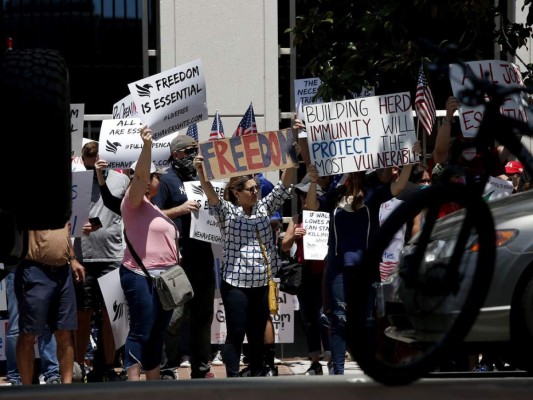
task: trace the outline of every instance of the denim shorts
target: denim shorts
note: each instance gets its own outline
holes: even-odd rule
[[[77,330],[77,311],[75,293],[70,265],[54,267],[25,259],[17,268],[15,275],[15,293],[17,298],[19,313],[19,332],[38,336],[44,333],[47,325],[52,333],[58,330]]]

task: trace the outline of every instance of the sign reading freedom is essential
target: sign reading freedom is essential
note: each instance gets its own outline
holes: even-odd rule
[[[308,105],[304,107],[310,156],[312,162],[322,176],[411,164],[418,161],[418,156],[412,152],[412,147],[417,140],[415,130],[410,93],[400,93],[319,104]]]
[[[292,129],[274,131],[228,138],[205,142],[199,144],[199,150],[204,159],[204,171],[206,179],[211,180],[261,172],[278,170],[297,166],[297,156],[293,145],[294,141]]]
[[[204,74],[201,59],[193,61],[148,77],[138,81],[127,84],[142,122],[151,128],[153,135],[153,140],[158,140],[162,137],[208,118],[206,98],[206,91]]]

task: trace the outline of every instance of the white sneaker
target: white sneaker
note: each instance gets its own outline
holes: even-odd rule
[[[190,368],[191,366],[191,365],[188,358],[187,359],[183,359],[180,364],[180,368]]]
[[[246,365],[244,363],[244,354],[241,353],[239,365],[242,366]]]
[[[274,358],[274,364],[277,365],[281,364],[282,362],[282,360],[277,358]]]
[[[212,365],[216,366],[220,366],[223,365],[223,361],[220,350],[219,350],[215,356],[212,361]]]

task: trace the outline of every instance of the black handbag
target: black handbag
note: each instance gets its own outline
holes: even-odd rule
[[[295,258],[283,256],[282,259],[282,264],[275,276],[280,279],[279,289],[285,293],[293,295],[297,295],[301,286],[303,277],[303,270],[304,266],[296,261]]]

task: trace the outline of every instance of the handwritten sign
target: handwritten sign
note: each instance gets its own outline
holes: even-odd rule
[[[330,218],[329,213],[303,210],[303,226],[306,230],[306,234],[303,236],[304,256],[304,260],[324,260],[328,251],[328,246],[329,224]]]
[[[384,250],[380,264],[380,272],[381,280],[384,281],[391,275],[399,260],[399,256],[401,251],[404,246],[404,241],[406,229],[405,223],[394,235],[387,248]],[[396,198],[390,200],[381,204],[379,212],[380,227],[383,223],[390,215],[403,201]]]
[[[81,171],[76,171],[72,172],[72,213],[70,221],[71,223],[71,237],[79,237],[83,236],[82,229],[84,224],[88,219],[91,197],[94,171],[90,170],[85,170]]]
[[[468,76],[474,76],[481,78],[486,76],[491,82],[506,86],[525,86],[518,66],[509,62],[498,60],[486,60],[484,61],[474,61],[466,63],[466,70],[463,70],[460,65],[456,64],[450,65],[450,80],[452,91],[454,96],[460,98],[462,91],[466,88],[472,88],[472,83]],[[461,104],[459,111],[461,129],[465,137],[473,137],[476,135],[484,113],[485,109],[484,105],[472,106]],[[501,114],[508,116],[524,121],[528,122],[528,115],[526,111],[527,103],[522,99],[520,94],[515,94],[508,97],[500,109]]]
[[[303,119],[303,109],[305,105],[316,103],[323,103],[322,97],[315,100],[314,101],[314,97],[318,91],[321,84],[320,78],[306,78],[304,79],[298,79],[294,80],[295,108],[297,114],[297,118],[301,120]]]
[[[200,143],[199,148],[200,153],[204,158],[204,172],[207,179],[217,179],[261,172],[278,170],[297,166],[297,157],[293,145],[294,141],[292,130],[284,130],[260,133],[222,139]]]
[[[190,237],[200,240],[221,245],[223,244],[223,237],[220,229],[214,217],[209,212],[207,196],[206,195],[198,181],[192,182],[184,182],[184,184],[188,200],[196,201],[200,206],[199,212],[192,212],[191,218]],[[211,184],[221,199],[222,198],[226,184],[225,182],[213,182]]]
[[[189,124],[197,123],[208,118],[206,98],[206,91],[204,74],[201,59],[193,61],[148,77],[132,83],[128,84],[129,89],[144,124],[148,125],[152,129],[154,141],[163,137],[177,131],[186,128]]]
[[[411,164],[418,161],[418,156],[412,152],[412,147],[417,140],[415,130],[410,93],[402,93],[362,98],[343,101],[308,105],[304,109],[307,126],[308,143],[311,161],[322,176]]]
[[[280,291],[278,299],[279,309],[278,315],[272,315],[272,320],[275,332],[275,343],[294,343],[294,305],[293,296]],[[211,343],[216,344],[221,344],[225,343],[227,332],[225,311],[223,303],[220,298],[214,298],[214,316],[211,328]]]
[[[124,119],[113,119],[103,120],[100,132],[99,145],[99,158],[108,161],[108,168],[114,169],[118,168],[123,169],[129,168],[138,158],[143,147],[143,143],[140,136],[140,132],[142,125],[139,118],[126,118]],[[168,159],[170,155],[170,142],[179,133],[175,133],[160,140],[152,142],[152,159],[155,165],[160,168],[167,168],[170,166]]]
[[[83,134],[84,124],[84,104],[71,104],[70,107],[71,131],[71,157],[76,156],[81,154]]]
[[[138,116],[138,112],[135,103],[131,94],[130,94],[125,97],[113,105],[112,116],[113,119],[119,119],[130,118]]]

